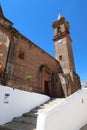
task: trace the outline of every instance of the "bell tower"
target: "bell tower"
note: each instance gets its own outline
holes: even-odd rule
[[[55,54],[55,58],[59,61],[64,73],[66,73],[66,74],[71,72],[75,72],[75,68],[72,49],[72,43],[71,45],[72,41],[70,35],[69,28],[70,30],[70,28],[69,24],[63,16],[62,18],[59,14],[58,20],[54,22],[52,26],[53,26],[54,32],[54,36],[53,41],[54,39]]]

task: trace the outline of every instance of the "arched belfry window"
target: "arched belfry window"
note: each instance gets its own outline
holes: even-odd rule
[[[62,33],[61,32],[61,27],[59,26],[58,25],[57,30],[58,34]]]

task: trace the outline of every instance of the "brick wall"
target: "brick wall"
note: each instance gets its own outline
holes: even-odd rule
[[[16,51],[14,63],[13,72],[10,80],[13,80],[14,82],[14,83],[10,85],[8,81],[8,84],[11,86],[15,86],[17,88],[23,89],[29,91],[31,88],[31,90],[36,92],[45,93],[45,87],[44,89],[45,83],[46,80],[50,85],[50,81],[52,77],[52,73],[56,73],[61,72],[62,74],[62,70],[58,61],[56,60],[51,56],[43,50],[35,45],[35,44],[23,37],[22,37],[20,38],[19,39],[16,44]],[[22,59],[19,55],[20,55],[21,52],[23,55]],[[30,80],[27,80],[27,77],[30,76]],[[41,71],[41,66],[43,66],[42,69]],[[24,85],[26,87],[23,87],[23,83]],[[11,63],[11,58],[10,61]],[[21,84],[22,82],[22,86]],[[20,85],[17,85],[18,84]]]

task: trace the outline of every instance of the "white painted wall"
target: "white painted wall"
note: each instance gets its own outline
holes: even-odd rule
[[[87,123],[87,89],[84,89],[80,90],[69,97],[67,98],[66,99],[59,107],[59,105],[52,110],[48,112],[43,113],[38,116],[37,126],[37,130],[78,130]]]
[[[0,84],[0,125],[1,125],[10,121],[14,118],[12,117],[17,117],[22,115],[23,113],[28,112],[35,107],[38,106],[43,103],[50,99],[49,97],[44,95],[33,93],[28,92],[15,89],[9,88],[11,87],[1,86]],[[6,97],[7,94],[11,94],[10,95]]]

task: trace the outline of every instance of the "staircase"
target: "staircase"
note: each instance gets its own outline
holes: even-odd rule
[[[87,130],[87,124],[83,126],[80,130]]]
[[[37,122],[37,118],[40,113],[50,111],[51,110],[59,104],[59,105],[66,99],[61,98],[61,99],[56,98],[58,99],[52,99],[44,104],[40,105],[42,106],[37,107],[29,112],[28,113],[24,113],[21,117],[14,118],[13,121],[6,124],[0,126],[0,130],[36,130]]]

